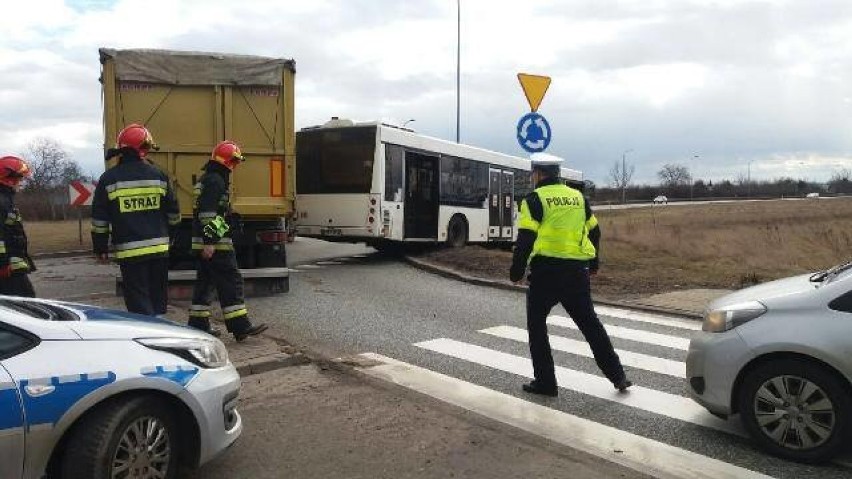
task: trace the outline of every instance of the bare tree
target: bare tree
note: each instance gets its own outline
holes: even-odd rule
[[[676,164],[665,164],[657,174],[660,179],[663,186],[674,187],[691,184],[692,176],[687,166]]]
[[[843,168],[835,171],[832,175],[828,183],[829,190],[835,193],[852,193],[852,171],[848,168]]]
[[[609,175],[610,184],[613,188],[622,190],[629,186],[635,172],[635,165],[628,163],[622,164],[622,161],[616,161],[610,170]]]
[[[29,201],[36,203],[49,210],[51,219],[56,220],[59,212],[64,219],[67,214],[66,208],[67,200],[66,188],[69,182],[84,178],[80,166],[72,160],[69,154],[59,142],[51,138],[43,137],[33,140],[27,147],[25,155],[32,171],[32,177],[23,185],[23,191]]]

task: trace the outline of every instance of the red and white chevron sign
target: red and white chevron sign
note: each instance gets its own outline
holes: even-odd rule
[[[92,204],[92,199],[96,184],[78,181],[72,181],[69,185],[69,192],[70,204],[73,206],[88,206]]]

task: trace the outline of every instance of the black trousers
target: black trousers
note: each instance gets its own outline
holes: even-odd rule
[[[208,261],[200,257],[197,261],[197,277],[194,286],[192,303],[189,313],[189,325],[201,329],[209,329],[210,307],[213,297],[213,289],[217,292],[227,330],[233,333],[244,331],[251,326],[244,300],[244,282],[239,270],[234,252],[228,251],[216,251]]]
[[[143,259],[121,263],[120,268],[123,284],[123,292],[126,309],[130,312],[152,316],[165,314],[167,310],[168,286],[168,258],[162,257]]]
[[[27,274],[14,274],[7,278],[0,279],[0,294],[5,295],[26,297],[30,297],[34,298],[36,295],[32,284]]]
[[[546,387],[556,385],[553,359],[547,331],[546,319],[553,307],[560,302],[576,324],[590,346],[598,366],[608,379],[614,383],[624,379],[625,375],[621,362],[614,350],[609,337],[594,310],[591,296],[589,274],[587,268],[563,268],[558,271],[550,271],[536,272],[534,267],[531,274],[527,298],[527,324],[529,336],[529,344],[535,379]]]

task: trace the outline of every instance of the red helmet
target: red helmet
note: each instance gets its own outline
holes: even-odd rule
[[[32,173],[27,163],[22,159],[16,156],[4,156],[0,158],[0,184],[12,187],[16,187],[24,177],[28,177],[32,175]]]
[[[154,141],[152,136],[148,130],[144,126],[134,123],[126,127],[118,134],[117,143],[119,148],[129,147],[137,151],[140,157],[144,157],[150,150],[158,150],[159,148]]]
[[[230,170],[233,170],[240,162],[245,161],[245,157],[242,154],[239,146],[234,141],[226,140],[219,143],[214,149],[212,153],[212,160],[222,164]]]

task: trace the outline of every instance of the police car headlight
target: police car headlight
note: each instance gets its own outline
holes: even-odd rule
[[[750,301],[725,307],[718,310],[710,311],[706,313],[702,327],[702,331],[713,332],[722,332],[727,331],[756,318],[764,314],[767,310],[766,306],[759,302],[755,301]]]
[[[135,340],[139,343],[149,348],[169,352],[198,365],[207,368],[219,368],[227,365],[229,361],[227,349],[221,341],[215,338],[207,339],[173,338],[144,338]]]

